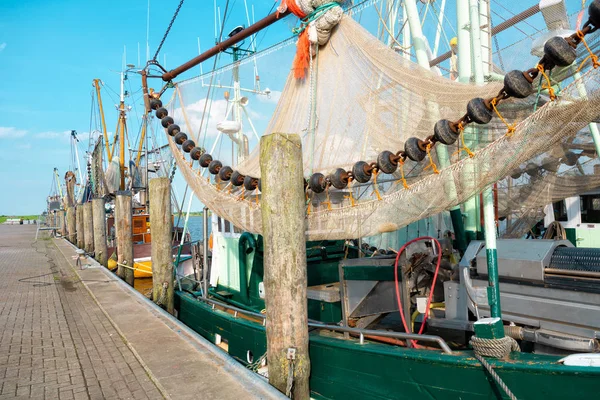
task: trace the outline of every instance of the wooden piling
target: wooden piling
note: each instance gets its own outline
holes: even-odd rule
[[[95,259],[103,266],[107,267],[108,255],[106,236],[105,200],[102,198],[92,199],[93,228],[94,232],[94,245]]]
[[[83,204],[78,204],[76,208],[76,235],[77,247],[83,250],[85,242],[84,224],[83,223],[84,219],[83,214]]]
[[[293,368],[293,385],[291,393],[294,399],[310,399],[309,385],[310,365],[308,349],[307,282],[306,247],[305,236],[305,198],[303,186],[303,170],[301,141],[299,135],[275,133],[261,137],[260,144],[260,162],[262,182],[261,210],[264,241],[264,279],[266,303],[266,313],[267,353],[269,377],[269,383],[288,396],[288,371]]]
[[[83,214],[84,236],[84,250],[88,253],[92,253],[94,250],[93,224],[92,206],[91,202],[86,202],[83,206]]]
[[[132,240],[132,200],[130,191],[120,191],[116,193],[115,208],[115,216],[117,243],[118,267],[118,275],[126,281],[129,285],[134,286],[134,264]]]
[[[71,243],[76,244],[76,228],[75,207],[71,206],[67,208],[67,230],[68,234],[67,238]]]
[[[152,248],[151,252],[153,285],[153,301],[162,306],[171,314],[174,312],[174,283],[173,268],[172,245],[172,219],[171,204],[170,181],[167,177],[151,179],[149,185],[150,217],[150,226],[152,237]]]

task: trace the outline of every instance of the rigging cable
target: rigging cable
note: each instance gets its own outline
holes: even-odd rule
[[[156,51],[152,60],[157,62],[157,58],[162,47],[172,27],[185,0],[181,0],[176,10],[160,43]]]

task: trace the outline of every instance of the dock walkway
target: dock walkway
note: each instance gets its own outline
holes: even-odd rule
[[[223,399],[282,398],[280,394],[262,380],[245,374],[242,366],[216,351],[211,344],[194,334],[147,301],[102,267],[75,269],[75,249],[63,239],[35,238],[35,226],[20,225],[12,226],[0,225],[0,399],[17,398],[58,399]]]

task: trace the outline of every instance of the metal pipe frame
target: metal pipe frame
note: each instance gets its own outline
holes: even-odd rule
[[[375,330],[361,329],[308,321],[309,328],[330,330],[340,332],[357,334],[362,345],[366,336],[377,336],[386,337],[409,340],[414,340],[437,343],[444,353],[452,355],[453,352],[443,338],[434,335],[412,334],[401,332],[395,332]],[[237,319],[237,313],[240,313],[262,319],[264,324],[267,317],[263,314],[245,310],[222,302],[207,298],[200,297],[196,297],[196,299],[213,305],[213,307],[218,306],[234,311],[236,314],[234,315]]]

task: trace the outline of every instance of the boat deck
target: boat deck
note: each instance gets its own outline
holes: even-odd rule
[[[35,238],[36,227],[24,225],[0,225],[0,398],[93,399],[171,399],[202,398],[209,399],[284,398],[262,379],[247,374],[243,367],[148,301],[104,268],[92,265],[83,269],[75,268],[76,255],[74,246],[62,239]]]

